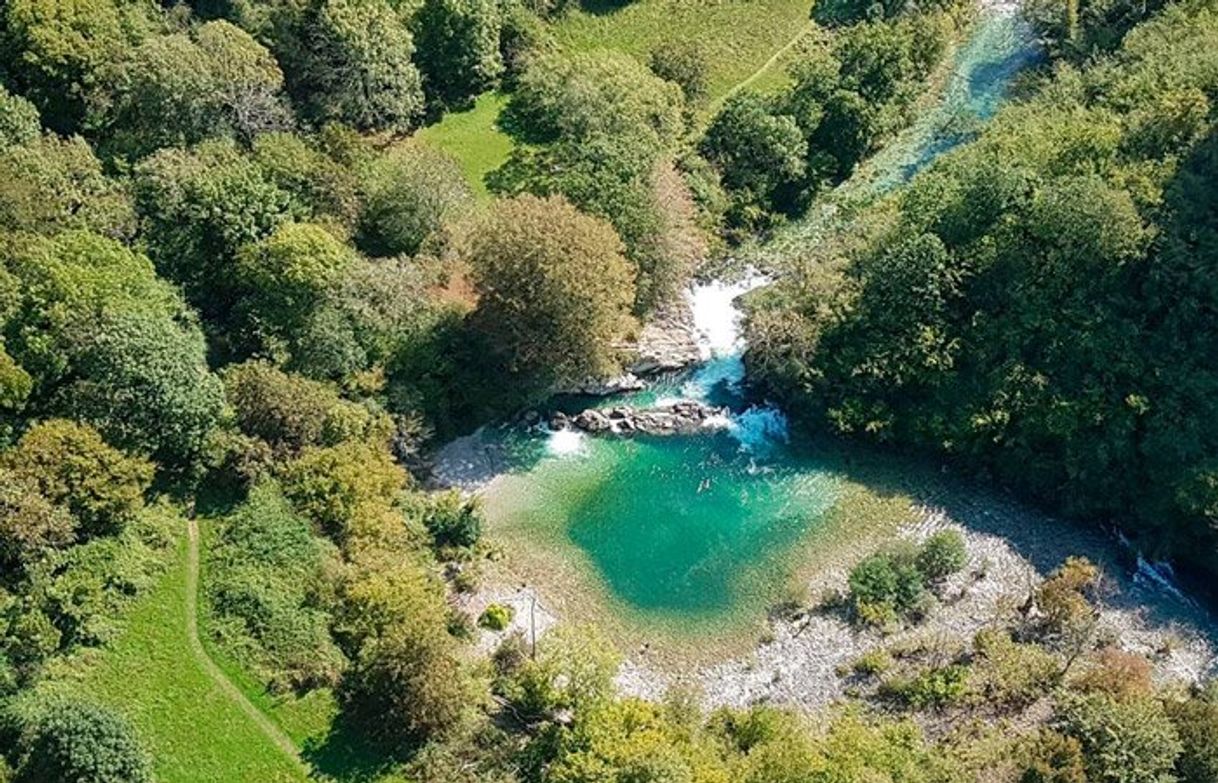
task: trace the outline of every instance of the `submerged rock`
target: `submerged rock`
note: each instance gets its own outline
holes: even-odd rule
[[[658,435],[690,434],[726,421],[727,409],[691,400],[648,408],[636,408],[625,406],[603,409],[588,409],[570,418],[564,417],[551,419],[551,426],[569,426],[593,434],[627,435],[638,433]]]

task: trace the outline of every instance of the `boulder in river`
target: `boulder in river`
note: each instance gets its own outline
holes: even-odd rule
[[[596,408],[587,409],[572,417],[553,417],[550,425],[569,426],[592,434],[625,435],[640,433],[655,435],[691,434],[726,421],[727,409],[691,400],[683,400],[666,405],[646,408],[623,406],[602,409]]]

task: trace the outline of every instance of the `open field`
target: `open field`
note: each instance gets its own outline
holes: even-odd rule
[[[157,777],[163,783],[207,783],[240,780],[274,782],[308,780],[304,770],[266,737],[254,720],[241,710],[230,694],[208,674],[195,658],[188,635],[188,539],[183,533],[161,582],[142,598],[129,617],[125,631],[109,648],[98,652],[73,686],[102,702],[116,707],[131,719],[154,758]]]
[[[777,89],[786,83],[786,69],[817,28],[810,20],[809,0],[710,0],[704,3],[687,0],[643,0],[627,5],[615,5],[604,0],[592,0],[554,23],[551,29],[562,49],[571,52],[607,49],[625,52],[646,62],[650,52],[665,41],[695,41],[709,62],[709,99],[700,112],[704,120],[731,92],[746,87],[765,91]],[[489,196],[484,177],[506,161],[514,141],[495,124],[509,97],[501,92],[489,92],[479,96],[472,108],[447,114],[439,122],[419,131],[416,138],[449,153],[456,159],[479,198]]]
[[[494,91],[478,97],[473,108],[447,114],[442,121],[419,131],[416,138],[452,155],[458,162],[477,195],[484,198],[488,196],[485,177],[505,162],[513,146],[512,139],[495,125],[499,114],[507,102],[507,96]]]
[[[601,0],[585,3],[583,9],[570,14],[555,25],[554,32],[561,46],[568,51],[612,49],[627,53],[645,62],[651,50],[667,41],[695,41],[710,65],[709,94],[712,102],[764,68],[767,74],[772,70],[781,76],[784,58],[771,59],[813,26],[809,19],[811,4],[806,0],[711,0],[704,2],[689,0],[645,0],[622,6]]]

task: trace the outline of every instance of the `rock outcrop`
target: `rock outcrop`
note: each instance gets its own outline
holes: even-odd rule
[[[727,425],[727,409],[693,401],[679,401],[669,405],[647,408],[636,408],[624,406],[603,409],[591,408],[572,416],[559,413],[552,416],[549,425],[551,429],[575,428],[592,434],[615,435],[628,435],[637,434],[662,435],[690,434],[710,427]]]
[[[638,375],[679,370],[703,360],[702,353],[689,304],[682,299],[656,314],[642,329],[637,342],[633,347],[636,359],[627,366],[630,372]]]
[[[603,380],[589,379],[581,383],[562,389],[562,393],[595,396],[605,396],[644,389],[647,385],[646,382],[630,371],[620,376]]]

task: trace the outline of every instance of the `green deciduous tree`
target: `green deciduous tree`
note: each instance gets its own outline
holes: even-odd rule
[[[669,147],[679,139],[684,126],[682,114],[683,103],[680,88],[656,76],[632,58],[618,53],[600,52],[566,56],[552,55],[534,61],[522,78],[505,112],[504,122],[515,132],[531,139],[546,140],[566,139],[576,141],[599,135],[629,135],[657,150]]]
[[[208,371],[202,334],[177,292],[154,274],[150,261],[115,242],[86,232],[66,232],[52,239],[30,238],[11,244],[5,262],[20,282],[24,317],[9,322],[7,347],[35,381],[31,403],[42,412],[79,418],[95,426],[109,442],[126,449],[154,455],[167,466],[180,467],[197,456],[222,407],[220,382]]]
[[[233,406],[240,428],[248,435],[262,439],[281,452],[293,455],[305,448],[335,446],[348,440],[387,438],[388,425],[384,420],[360,405],[343,400],[334,388],[327,384],[286,373],[265,362],[248,362],[226,368],[223,375],[228,401]]]
[[[137,157],[162,147],[190,145],[209,137],[231,135],[248,142],[256,133],[287,125],[290,116],[279,95],[284,77],[274,57],[245,31],[225,21],[210,21],[191,31],[147,38],[131,55],[124,67],[124,78],[103,145],[108,150]]]
[[[0,455],[0,464],[20,480],[28,482],[49,500],[68,509],[79,522],[81,531],[85,536],[114,535],[143,508],[143,497],[152,480],[153,468],[146,460],[126,455],[106,444],[95,430],[85,425],[61,419],[53,419],[36,424],[24,433],[14,448]]]
[[[256,335],[263,345],[272,345],[291,336],[323,301],[328,291],[342,276],[354,259],[354,253],[323,227],[315,224],[288,222],[280,225],[267,237],[243,247],[237,254],[234,273],[243,295],[239,308],[252,335]]]
[[[472,194],[460,168],[449,155],[418,143],[404,143],[395,146],[371,164],[363,178],[364,206],[359,222],[358,240],[362,249],[374,256],[418,253],[426,240],[436,234],[442,226],[472,204]]]
[[[22,783],[51,783],[57,781],[80,783],[148,783],[153,780],[151,760],[126,720],[111,710],[89,702],[57,701],[47,707],[23,735],[19,749],[22,754],[16,780]]]
[[[15,87],[38,106],[44,122],[54,130],[64,133],[76,132],[99,122],[109,101],[122,63],[129,49],[150,33],[152,22],[146,5],[115,0],[16,0],[5,5],[4,14],[6,66]]]
[[[302,75],[310,108],[319,118],[340,120],[362,130],[386,130],[401,134],[415,127],[423,113],[424,103],[421,77],[412,59],[414,43],[402,17],[385,0],[325,0],[308,23],[308,58]]]
[[[81,347],[74,366],[79,378],[56,392],[52,408],[91,423],[118,446],[151,455],[165,466],[187,466],[201,455],[209,433],[218,421],[223,404],[222,384],[207,368],[205,340],[195,324],[183,325],[158,315],[133,312],[103,317],[90,334],[80,336]]]
[[[411,24],[417,49],[415,58],[423,77],[424,90],[434,99],[447,106],[460,106],[476,95],[494,85],[504,67],[500,50],[501,12],[497,0],[425,0],[412,17]]]
[[[703,49],[694,41],[682,39],[666,41],[652,50],[649,59],[649,67],[658,76],[681,87],[683,94],[689,103],[700,103],[706,99],[708,92],[708,81],[709,61]]]
[[[182,285],[188,297],[206,316],[223,317],[235,298],[233,267],[236,252],[245,245],[265,238],[281,223],[305,216],[306,208],[230,142],[207,142],[191,150],[166,149],[141,162],[134,173],[134,190],[150,254],[162,274]]]
[[[703,154],[719,168],[725,186],[731,190],[743,191],[746,198],[768,204],[780,197],[780,192],[798,187],[806,171],[807,143],[794,118],[776,113],[770,101],[758,93],[744,91],[730,98],[708,128],[700,146]],[[789,200],[778,208],[793,206]]]
[[[480,299],[474,319],[493,341],[508,370],[544,387],[554,382],[569,382],[592,376],[602,377],[620,368],[615,345],[629,324],[629,309],[633,299],[633,272],[611,227],[597,219],[582,215],[562,199],[521,196],[498,203],[491,218],[473,237],[470,258]]]
[[[135,219],[130,197],[123,185],[105,175],[99,162],[87,144],[80,138],[62,139],[47,136],[34,138],[23,144],[0,148],[0,228],[12,231],[25,231],[50,234],[71,229],[87,229],[110,237],[126,239],[135,234]]]

